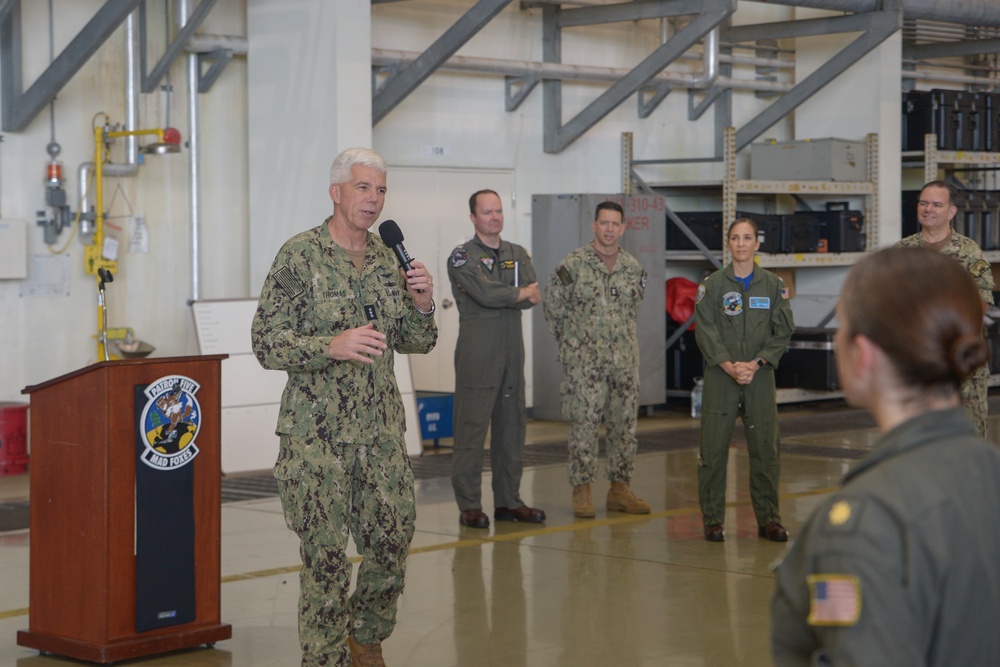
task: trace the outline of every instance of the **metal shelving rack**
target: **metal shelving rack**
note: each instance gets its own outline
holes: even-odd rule
[[[983,166],[1000,168],[1000,153],[969,151],[947,151],[936,148],[938,143],[936,134],[925,134],[924,153],[909,151],[902,153],[902,168],[918,168],[923,167],[923,182],[927,183],[939,179],[939,171],[944,165],[955,166]],[[1000,251],[983,251],[985,259],[992,264],[1000,263]],[[1000,386],[1000,374],[992,374],[989,385],[993,387]]]
[[[924,153],[908,151],[902,154],[904,168],[918,168],[922,165],[924,173],[922,182],[927,183],[938,179],[940,170],[944,165],[955,166],[975,166],[1000,168],[1000,153],[965,151],[945,151],[937,148],[937,134],[925,134]],[[1000,263],[1000,250],[984,251],[985,259],[991,263]],[[1000,376],[994,376],[994,384],[1000,385]]]
[[[850,196],[865,196],[866,245],[869,250],[875,246],[878,229],[878,142],[876,134],[868,134],[866,138],[866,180],[841,182],[812,180],[804,181],[784,181],[741,179],[736,178],[735,128],[727,127],[724,133],[724,141],[723,220],[735,220],[738,194],[780,194]],[[795,268],[815,266],[850,266],[866,254],[857,252],[853,253],[818,253],[758,254],[759,264],[766,268]],[[728,263],[730,257],[723,239],[723,264]]]
[[[681,190],[699,189],[717,191],[721,189],[724,221],[735,220],[738,195],[788,194],[803,195],[859,196],[865,197],[866,250],[870,251],[877,246],[878,232],[878,139],[875,133],[866,136],[866,180],[846,182],[810,180],[798,181],[785,181],[742,179],[736,178],[736,128],[727,126],[724,130],[723,162],[724,176],[722,181],[704,181],[657,186],[645,183],[633,170],[633,146],[631,133],[622,133],[622,156],[623,192],[631,194],[637,182],[649,192],[667,188]],[[865,256],[865,252],[848,253],[820,253],[758,254],[758,263],[765,268],[796,268],[850,266]],[[723,225],[722,252],[705,249],[698,251],[666,252],[666,262],[707,261],[724,265],[731,260],[725,241],[725,225]],[[778,403],[788,403],[838,398],[843,396],[842,392],[799,389],[778,389]],[[687,394],[682,391],[667,391],[670,396]],[[699,241],[692,239],[696,245],[703,246]]]

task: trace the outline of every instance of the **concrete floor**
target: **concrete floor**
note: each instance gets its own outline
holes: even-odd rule
[[[784,553],[785,545],[758,539],[748,496],[746,451],[733,448],[728,479],[727,542],[720,544],[704,542],[697,500],[695,449],[638,455],[633,488],[653,506],[653,514],[641,517],[603,511],[607,481],[596,484],[595,499],[601,499],[596,520],[574,519],[564,465],[526,469],[521,491],[528,503],[545,509],[549,520],[543,525],[501,524],[484,531],[460,527],[449,478],[417,481],[417,524],[395,633],[383,646],[389,667],[668,666],[768,667],[770,660],[770,600],[773,584],[770,565]],[[285,528],[277,498],[222,505],[222,620],[233,626],[233,638],[208,649],[192,650],[136,661],[144,665],[294,667],[299,659],[296,631],[298,539]],[[0,666],[39,667],[80,663],[16,646],[16,631],[28,627],[28,534],[27,530],[0,534]],[[834,487],[851,462],[848,458],[783,454],[781,498],[784,522],[793,536],[822,496]],[[811,440],[853,450],[870,447],[870,432],[828,434]],[[27,475],[0,478],[0,501],[27,497]],[[565,433],[565,424],[531,422],[529,439],[548,441]],[[641,428],[649,430],[692,426],[686,417],[642,419]],[[484,504],[490,512],[489,478],[484,479]]]

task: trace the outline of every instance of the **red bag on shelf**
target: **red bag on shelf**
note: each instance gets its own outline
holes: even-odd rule
[[[698,284],[682,277],[676,277],[666,280],[666,289],[665,308],[667,313],[676,323],[683,324],[694,313]],[[687,330],[691,331],[695,330],[695,323],[692,323]]]

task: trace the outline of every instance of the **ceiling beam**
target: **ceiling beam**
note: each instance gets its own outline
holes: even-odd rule
[[[407,67],[392,75],[373,93],[372,108],[372,123],[374,127],[379,122],[443,64],[511,2],[511,0],[478,0],[478,2],[423,53]]]
[[[24,130],[43,108],[53,101],[59,92],[143,0],[107,0],[93,17],[27,90],[22,93],[22,62],[20,31],[19,2],[14,2],[0,24],[0,57],[3,61],[2,100],[3,130],[11,132]]]

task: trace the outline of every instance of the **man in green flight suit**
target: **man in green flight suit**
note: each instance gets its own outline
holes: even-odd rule
[[[432,278],[420,261],[412,261],[412,270],[401,272],[390,249],[369,231],[384,206],[387,166],[381,155],[361,147],[342,151],[331,166],[329,192],[335,211],[325,222],[288,240],[278,253],[263,286],[251,331],[253,351],[264,368],[288,372],[276,430],[281,439],[275,470],[286,523],[300,537],[299,633],[303,667],[384,666],[380,648],[395,626],[397,600],[403,589],[406,558],[414,532],[415,506],[413,473],[404,443],[405,413],[394,374],[394,353],[426,353],[435,346],[436,338]],[[346,552],[349,535],[362,558],[354,593],[349,596],[352,566]]]
[[[539,523],[545,520],[545,511],[525,505],[520,496],[523,450],[526,430],[524,364],[524,350],[521,326],[521,312],[536,305],[542,300],[531,261],[524,247],[500,240],[504,219],[501,199],[493,190],[481,190],[469,197],[470,217],[476,232],[472,239],[454,249],[448,261],[448,274],[461,320],[455,354],[456,387],[454,409],[454,443],[452,480],[462,525],[475,528],[487,528],[490,520],[482,510],[481,492],[482,458],[487,428],[491,429],[490,449],[495,520]]]
[[[624,212],[620,204],[606,200],[597,205],[592,226],[594,237],[591,243],[572,252],[563,259],[547,283],[543,307],[548,325],[558,343],[560,360],[564,369],[561,387],[563,417],[572,421],[568,440],[569,460],[569,481],[573,488],[572,502],[575,517],[590,518],[595,516],[591,485],[596,475],[598,454],[598,431],[601,421],[605,423],[607,435],[606,475],[612,484],[605,503],[608,510],[639,514],[650,513],[650,505],[635,495],[630,486],[637,446],[636,429],[639,395],[639,348],[637,334],[638,309],[645,292],[646,274],[638,260],[618,245],[625,230]]]
[[[917,215],[922,230],[899,241],[896,245],[911,247],[923,247],[941,252],[959,261],[971,275],[979,290],[984,306],[984,313],[994,302],[993,297],[994,281],[990,264],[985,260],[982,250],[974,240],[960,234],[953,229],[952,222],[958,210],[955,204],[956,189],[946,182],[938,180],[927,183],[920,192]],[[988,392],[990,377],[989,364],[984,364],[962,383],[961,391],[963,403],[976,423],[978,436],[988,440],[987,418],[988,414]]]

